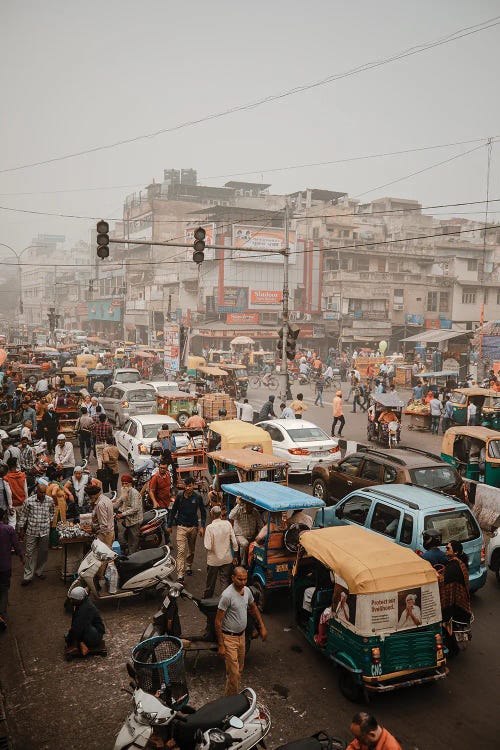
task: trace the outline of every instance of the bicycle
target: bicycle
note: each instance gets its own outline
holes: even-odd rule
[[[250,378],[250,384],[253,388],[257,388],[264,387],[273,390],[277,390],[279,383],[278,378],[272,374],[268,374],[263,376],[255,375]]]

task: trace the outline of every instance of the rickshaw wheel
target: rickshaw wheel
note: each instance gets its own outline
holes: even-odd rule
[[[352,672],[344,668],[340,668],[339,679],[339,688],[344,697],[345,697],[352,702],[363,702],[364,693],[362,685],[358,682]]]
[[[253,579],[252,586],[256,589],[257,593],[256,602],[258,608],[260,612],[264,613],[267,605],[267,598],[266,594],[265,589],[262,584],[258,579]]]

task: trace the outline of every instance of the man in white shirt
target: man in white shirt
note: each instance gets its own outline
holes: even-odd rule
[[[248,403],[248,399],[246,397],[240,407],[240,417],[239,415],[240,420],[249,423],[253,424],[253,406]]]
[[[206,526],[204,538],[204,545],[208,552],[207,557],[207,574],[204,598],[213,598],[218,576],[220,578],[223,591],[230,584],[234,558],[238,545],[232,524],[227,520],[221,519],[221,507],[216,505],[211,508],[211,523]]]
[[[54,453],[54,461],[58,469],[63,469],[63,477],[65,480],[71,478],[73,474],[75,466],[75,462],[73,446],[71,442],[66,440],[65,434],[60,433],[57,438],[57,442]]]
[[[476,405],[471,401],[467,409],[467,422],[468,426],[474,426],[476,425],[476,421],[477,409]]]
[[[286,405],[283,401],[280,405],[281,410],[280,419],[295,419],[295,413],[291,407]]]

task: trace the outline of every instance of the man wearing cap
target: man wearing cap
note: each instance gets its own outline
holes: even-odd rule
[[[44,568],[48,557],[49,535],[54,512],[54,503],[51,497],[46,496],[47,480],[39,479],[37,485],[36,493],[28,498],[22,505],[20,509],[17,527],[22,541],[25,537],[25,564],[23,581],[21,585],[26,586],[31,584],[34,575],[40,579],[45,579]]]
[[[106,545],[111,548],[114,538],[114,522],[113,505],[111,499],[106,495],[102,494],[101,487],[96,484],[89,484],[85,491],[89,499],[93,509],[92,514],[92,529],[96,535],[96,537]]]
[[[57,436],[59,433],[59,416],[55,413],[53,403],[48,403],[47,412],[43,415],[41,423],[43,432],[43,436],[47,444],[47,449],[50,454],[54,451],[57,441]]]
[[[101,644],[105,631],[105,626],[97,607],[90,599],[85,588],[78,586],[71,590],[68,596],[73,606],[71,627],[65,638],[67,646],[64,658],[69,659],[80,654],[86,656],[89,650],[97,647]]]
[[[57,442],[54,453],[54,461],[58,469],[62,469],[63,473],[63,479],[69,479],[73,474],[75,463],[74,452],[72,443],[68,441],[63,433],[57,435]]]
[[[231,521],[221,519],[222,508],[218,505],[214,505],[210,510],[212,521],[205,529],[204,544],[207,551],[207,574],[204,598],[213,598],[218,576],[223,590],[230,584],[234,558],[238,545]]]
[[[140,494],[133,486],[133,477],[129,474],[123,474],[121,478],[121,494],[113,504],[114,508],[119,510],[116,516],[117,520],[123,520],[123,525],[125,530],[123,536],[128,548],[128,554],[132,554],[138,550],[140,537],[140,529],[143,519],[143,513],[142,498]],[[119,543],[122,544],[122,538]]]
[[[88,474],[84,474],[82,466],[75,466],[72,477],[64,484],[64,489],[70,492],[78,506],[81,510],[85,502],[85,492],[90,479]]]

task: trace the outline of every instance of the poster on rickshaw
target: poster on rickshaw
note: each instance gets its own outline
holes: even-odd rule
[[[356,631],[367,634],[381,632],[395,632],[425,626],[440,621],[441,617],[441,612],[438,582],[403,589],[396,591],[362,595],[357,596],[355,627]]]
[[[180,368],[180,325],[169,322],[165,324],[164,331],[164,368],[166,372],[178,372]]]

